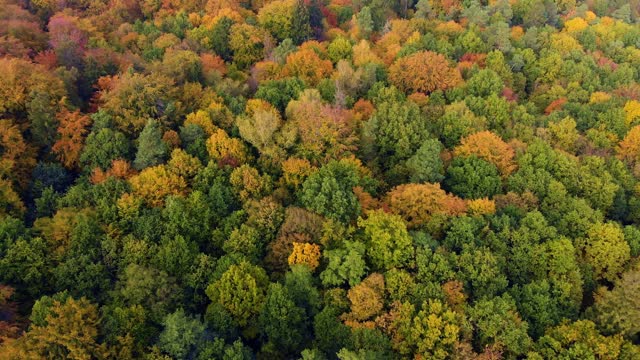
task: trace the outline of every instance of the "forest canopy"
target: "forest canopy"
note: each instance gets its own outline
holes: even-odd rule
[[[238,360],[261,359],[341,360],[408,359],[603,359],[640,359],[640,0],[126,0],[0,0],[0,360],[47,359]]]

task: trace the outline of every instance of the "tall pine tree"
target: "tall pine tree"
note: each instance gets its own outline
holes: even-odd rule
[[[303,0],[297,0],[293,13],[292,26],[292,39],[296,45],[299,45],[307,40],[311,38],[312,32],[310,21],[310,14],[309,9]]]
[[[156,120],[149,120],[138,138],[138,148],[134,162],[134,167],[139,170],[162,163],[167,158],[168,152],[168,147],[162,140],[162,133],[159,122]]]

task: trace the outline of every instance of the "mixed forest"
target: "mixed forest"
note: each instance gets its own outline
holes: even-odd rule
[[[0,359],[293,360],[456,359],[640,359],[640,0],[0,0]]]

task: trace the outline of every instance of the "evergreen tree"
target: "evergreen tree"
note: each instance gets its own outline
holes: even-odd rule
[[[292,22],[291,27],[292,39],[294,43],[298,45],[302,43],[311,38],[312,32],[310,21],[310,13],[309,9],[303,0],[297,0],[294,8]]]
[[[162,140],[162,133],[159,122],[156,120],[149,120],[138,138],[138,150],[133,164],[136,169],[141,170],[148,167],[160,164],[167,158],[168,152],[168,147]]]

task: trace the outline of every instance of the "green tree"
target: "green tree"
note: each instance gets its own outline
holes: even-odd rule
[[[221,306],[230,313],[240,326],[244,327],[250,325],[250,321],[256,317],[262,310],[269,281],[265,272],[262,268],[251,264],[245,261],[243,261],[238,264],[231,265],[222,275],[219,279],[207,287],[206,292],[213,304],[217,304]]]
[[[230,34],[234,21],[227,17],[224,17],[217,21],[213,28],[209,37],[211,43],[211,47],[215,52],[217,54],[225,60],[228,61],[232,60],[232,50],[230,46]]]
[[[409,342],[415,347],[415,354],[426,358],[439,359],[446,359],[453,351],[453,347],[458,340],[461,334],[463,323],[463,319],[461,315],[451,310],[449,307],[438,300],[430,300],[423,303],[420,310],[416,314],[411,323],[408,338]]]
[[[593,268],[596,279],[602,280],[615,281],[623,270],[625,265],[630,257],[630,247],[624,239],[624,234],[620,226],[614,223],[597,223],[592,225],[588,231],[585,239],[581,241],[584,260]]]
[[[528,324],[520,318],[513,299],[508,294],[490,299],[484,299],[477,302],[468,311],[469,320],[473,325],[477,334],[476,339],[479,348],[496,343],[502,346],[505,354],[508,356],[521,356],[527,353],[532,345],[532,341],[527,333],[528,329]]]
[[[366,273],[367,267],[364,259],[365,255],[365,245],[359,242],[345,241],[342,248],[331,250],[325,250],[322,256],[328,260],[327,268],[319,275],[324,286],[340,286],[347,283],[351,286],[358,284],[362,278]]]
[[[609,335],[622,334],[629,339],[635,339],[640,331],[640,271],[637,267],[622,274],[621,278],[616,281],[614,287],[610,290],[604,287],[599,290],[595,295],[595,303],[592,314],[594,321],[603,334]]]
[[[345,162],[332,161],[308,177],[303,184],[300,196],[300,201],[306,208],[326,217],[332,219],[342,222],[348,222],[355,219],[360,213],[361,207],[356,196],[353,191],[353,188],[361,183],[359,174],[353,164]]]
[[[475,199],[487,197],[492,197],[501,192],[501,180],[500,175],[496,166],[475,156],[467,157],[456,157],[447,169],[446,173],[445,186],[451,192],[463,198],[470,199]]]
[[[427,182],[432,183],[436,183],[443,180],[444,166],[440,154],[443,149],[442,143],[436,139],[430,139],[423,142],[414,155],[407,159],[406,164],[408,171],[410,182],[417,183]]]
[[[380,210],[368,212],[367,219],[358,219],[358,226],[362,229],[364,241],[367,249],[367,256],[374,270],[388,270],[394,268],[398,268],[407,267],[413,259],[413,251],[412,240],[401,217],[397,215],[392,215]]]
[[[282,79],[265,81],[261,82],[255,95],[256,98],[264,100],[268,102],[278,109],[281,113],[284,112],[290,101],[298,98],[299,93],[305,88],[304,83],[298,77],[290,77]]]
[[[303,341],[307,338],[306,331],[304,324],[305,317],[305,313],[304,309],[297,307],[285,287],[278,283],[274,283],[269,286],[263,308],[259,318],[261,329],[263,333],[271,344],[282,354],[287,354],[299,352],[304,345]]]
[[[503,273],[500,264],[499,258],[487,248],[475,248],[471,246],[465,246],[461,254],[457,260],[457,264],[459,271],[459,278],[464,282],[466,287],[473,298],[478,298],[494,296],[505,289],[508,284],[507,278]]]
[[[472,76],[466,84],[468,93],[473,96],[483,97],[487,97],[491,95],[501,95],[504,86],[502,80],[498,74],[492,70],[488,69],[482,69]]]
[[[335,354],[342,348],[348,345],[349,343],[351,333],[348,327],[339,320],[340,311],[332,306],[327,306],[315,316],[314,321],[315,342],[319,348],[328,354]]]
[[[138,148],[133,165],[138,171],[148,167],[158,165],[162,163],[167,159],[169,150],[166,144],[162,140],[162,133],[160,124],[157,120],[149,119],[137,140],[138,144]]]
[[[139,305],[143,307],[148,313],[149,319],[156,323],[160,323],[164,317],[178,307],[182,296],[181,290],[173,278],[169,277],[166,273],[151,267],[147,267],[136,264],[130,264],[124,270],[116,286],[116,292],[114,296],[117,300],[126,306]]]
[[[120,158],[127,159],[130,153],[130,144],[128,139],[123,133],[111,129],[109,123],[109,117],[105,117],[104,113],[96,113],[94,116],[94,126],[91,132],[87,137],[84,148],[80,156],[80,164],[85,171],[90,171],[97,167],[106,170],[110,167],[112,161]],[[102,115],[103,119],[95,118]]]
[[[295,5],[293,9],[291,25],[291,37],[294,43],[298,45],[311,38],[312,34],[312,30],[310,20],[310,13],[309,9],[304,0],[296,0]]]
[[[29,294],[35,297],[42,293],[47,288],[51,274],[51,261],[49,255],[49,250],[46,241],[39,237],[29,240],[19,239],[8,248],[4,257],[0,259],[0,276],[3,282],[17,285]]]
[[[198,319],[185,314],[184,310],[181,308],[176,311],[166,316],[163,321],[164,330],[159,334],[158,344],[161,350],[176,358],[181,359],[188,358],[198,350],[204,340],[205,330],[205,325]]]
[[[535,354],[531,354],[532,358],[547,359],[556,359],[560,358],[577,359],[611,358],[611,359],[624,358],[624,352],[633,351],[634,346],[624,341],[621,335],[616,335],[608,337],[602,335],[598,332],[594,323],[587,320],[579,320],[575,322],[563,324],[547,330],[546,334],[539,339],[535,347]]]
[[[365,125],[364,134],[365,145],[370,146],[373,151],[372,157],[381,162],[385,169],[389,169],[412,156],[428,137],[426,119],[421,115],[419,107],[412,102],[385,101],[378,105],[375,113]]]

